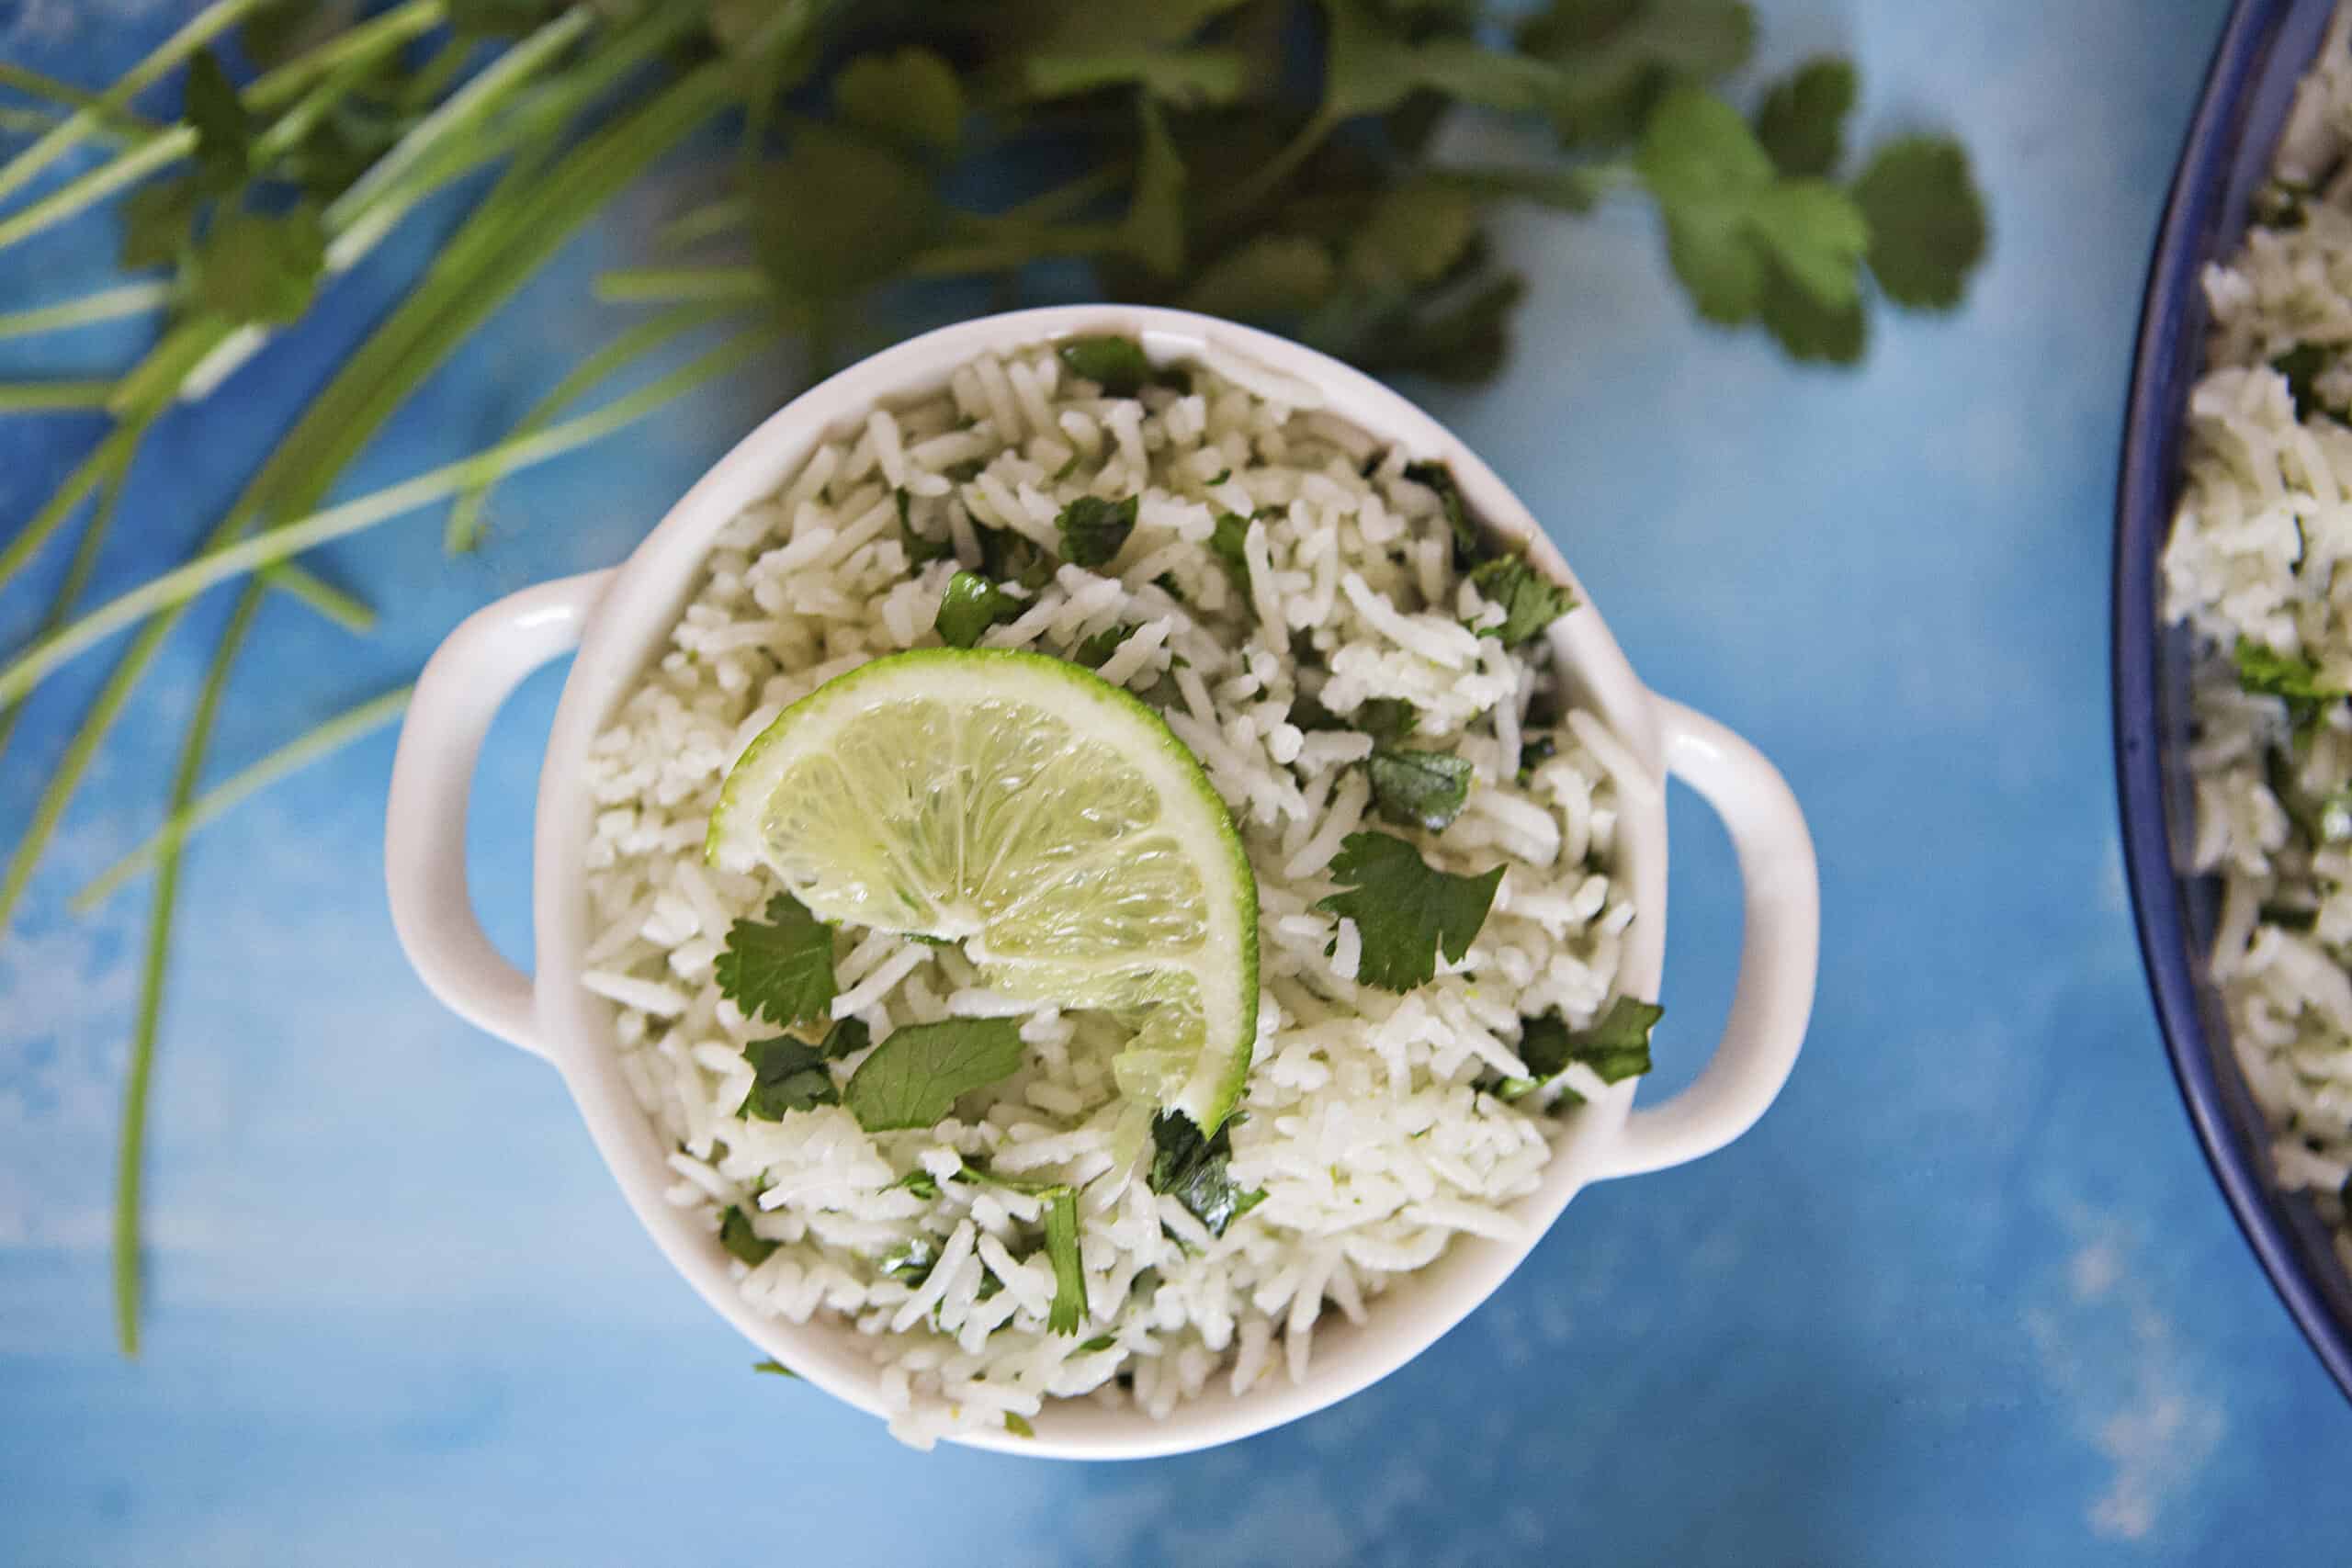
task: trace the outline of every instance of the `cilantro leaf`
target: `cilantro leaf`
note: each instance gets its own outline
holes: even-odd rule
[[[1504,872],[1500,865],[1477,876],[1464,876],[1431,869],[1408,842],[1384,832],[1360,832],[1348,835],[1331,866],[1331,875],[1344,889],[1317,902],[1316,908],[1355,920],[1362,941],[1359,980],[1400,994],[1431,980],[1441,948],[1449,963],[1461,961],[1483,923]]]
[[[1070,338],[1058,344],[1056,353],[1065,368],[1074,377],[1097,383],[1109,397],[1133,397],[1151,377],[1152,366],[1135,339],[1114,335]]]
[[[746,1043],[743,1054],[754,1067],[755,1080],[736,1112],[740,1117],[779,1122],[786,1112],[840,1103],[838,1089],[824,1064],[854,1055],[870,1043],[870,1033],[864,1021],[852,1018],[836,1021],[820,1044],[813,1047],[788,1036]]]
[[[1786,269],[1776,263],[1769,265],[1758,306],[1759,319],[1783,350],[1795,360],[1850,364],[1861,359],[1868,342],[1868,316],[1859,294],[1836,306],[1826,306],[1792,280]]]
[[[937,1262],[938,1249],[936,1243],[929,1236],[919,1235],[879,1259],[876,1265],[878,1272],[887,1277],[899,1280],[910,1288],[919,1288],[928,1278]]]
[[[741,1207],[729,1206],[723,1214],[718,1235],[722,1247],[731,1256],[755,1269],[775,1252],[781,1244],[758,1235],[752,1227],[750,1217]]]
[[[1525,55],[1486,48],[1465,38],[1444,36],[1413,39],[1393,29],[1374,6],[1363,0],[1328,0],[1329,37],[1322,115],[1336,121],[1395,108],[1418,89],[1430,89],[1460,100],[1510,112],[1533,108],[1558,85],[1556,72],[1544,62]]]
[[[1232,513],[1220,511],[1216,517],[1208,547],[1238,592],[1246,598],[1252,591],[1251,575],[1247,557],[1246,539],[1249,520]]]
[[[789,154],[766,164],[752,181],[754,251],[785,299],[803,304],[819,304],[853,296],[897,275],[940,225],[941,209],[930,179],[901,150],[822,122],[806,125],[795,134]]]
[[[217,56],[209,49],[200,49],[190,58],[185,89],[184,116],[198,134],[194,155],[194,190],[198,198],[223,197],[241,188],[250,173],[253,131],[236,88]]]
[[[1148,1181],[1151,1190],[1176,1198],[1213,1235],[1222,1237],[1230,1223],[1264,1200],[1262,1190],[1240,1190],[1227,1170],[1231,1154],[1230,1130],[1240,1118],[1229,1117],[1211,1137],[1204,1138],[1196,1122],[1180,1112],[1162,1112],[1155,1119],[1152,1129],[1155,1149]]]
[[[934,629],[947,646],[967,649],[976,646],[980,637],[990,627],[1018,616],[1021,602],[1003,592],[994,583],[970,571],[959,570],[951,578],[934,621]]]
[[[1367,764],[1374,804],[1387,820],[1435,833],[1450,826],[1466,804],[1474,773],[1469,761],[1448,753],[1424,750],[1382,748],[1374,750]]]
[[[2317,667],[2306,659],[2282,653],[2242,636],[2234,646],[2234,660],[2243,691],[2303,701],[2325,701],[2345,697],[2352,692],[2323,683]]]
[[[891,1184],[893,1189],[904,1189],[922,1200],[927,1201],[936,1200],[939,1191],[937,1179],[928,1171],[919,1167]]]
[[[1634,141],[1661,96],[1676,83],[1710,81],[1736,71],[1747,62],[1755,40],[1753,15],[1743,0],[1556,0],[1521,26],[1520,47],[1555,63],[1563,77],[1544,104],[1563,141],[1574,145],[1604,146]]]
[[[1472,570],[1471,581],[1482,596],[1506,612],[1503,623],[1488,631],[1508,648],[1516,648],[1537,637],[1578,604],[1574,592],[1542,575],[1521,556],[1514,553],[1486,561]]]
[[[1369,698],[1345,716],[1331,713],[1316,696],[1301,694],[1293,703],[1289,720],[1301,729],[1309,733],[1352,729],[1369,736],[1384,745],[1409,737],[1417,729],[1419,714],[1408,701],[1398,698]]]
[[[1085,1283],[1078,1241],[1078,1216],[1075,1193],[1066,1185],[1057,1189],[1045,1205],[1046,1247],[1056,1279],[1056,1290],[1049,1307],[1048,1330],[1055,1335],[1076,1335],[1087,1313]]]
[[[1114,624],[1080,642],[1070,656],[1072,661],[1089,669],[1099,670],[1121,644],[1137,629],[1135,626]]]
[[[1651,1071],[1650,1034],[1664,1010],[1655,1004],[1621,995],[1593,1025],[1573,1032],[1555,1013],[1523,1020],[1519,1054],[1533,1077],[1508,1080],[1496,1090],[1502,1099],[1518,1100],[1556,1078],[1570,1064],[1582,1063],[1605,1083],[1612,1084]]]
[[[1445,518],[1453,535],[1457,564],[1480,559],[1486,548],[1486,540],[1471,519],[1449,466],[1442,462],[1421,462],[1407,465],[1402,471],[1404,478],[1436,492]]]
[[[1836,310],[1857,299],[1859,263],[1871,243],[1871,230],[1854,198],[1824,180],[1780,178],[1768,153],[1738,114],[1720,99],[1696,88],[1670,90],[1652,116],[1635,160],[1636,170],[1658,203],[1666,223],[1669,263],[1704,318],[1729,325],[1753,319],[1763,302],[1773,266],[1784,270],[1791,284],[1825,310]]]
[[[1034,1438],[1035,1434],[1033,1423],[1016,1411],[1005,1411],[1002,1419],[1003,1427],[1011,1434],[1024,1438]]]
[[[1073,501],[1063,508],[1057,519],[1061,556],[1074,565],[1090,568],[1104,565],[1116,557],[1136,526],[1140,498],[1132,495],[1115,502],[1087,494]]]
[[[192,177],[158,180],[133,190],[122,202],[123,231],[118,259],[123,270],[131,271],[177,264],[190,243],[200,198]]]
[[[1784,176],[1827,176],[1843,155],[1843,122],[1856,102],[1858,75],[1849,61],[1826,56],[1810,59],[1769,92],[1757,115],[1756,136]]]
[[[1749,223],[1772,252],[1772,259],[1807,296],[1826,308],[1834,309],[1854,302],[1858,297],[1860,262],[1871,245],[1871,230],[1850,197],[1832,184],[1815,179],[1785,179],[1757,194],[1748,210]]]
[[[827,1017],[836,991],[831,928],[818,919],[789,893],[778,893],[767,903],[764,921],[745,917],[733,920],[714,969],[720,989],[748,1018],[761,1017],[780,1027]]]
[[[906,48],[890,54],[872,53],[859,56],[842,66],[833,81],[834,102],[842,120],[884,140],[898,141],[916,150],[952,153],[959,142],[966,107],[964,92],[953,67],[936,52],[924,48]]]
[[[895,492],[901,548],[910,568],[919,567],[933,560],[952,558],[955,552],[953,541],[943,539],[934,540],[917,532],[910,522],[911,498],[907,489],[899,488]]]
[[[752,1369],[755,1373],[776,1376],[799,1381],[799,1375],[779,1361],[771,1359],[753,1363]]]
[[[197,257],[197,299],[206,308],[240,323],[286,324],[300,317],[314,297],[325,263],[325,236],[318,211],[306,206],[275,216],[232,209],[215,215]]]
[[[2298,422],[2307,420],[2316,409],[2341,423],[2352,423],[2352,415],[2323,404],[2316,390],[2316,379],[2333,365],[2336,352],[2328,344],[2306,342],[2298,344],[2268,361],[2269,367],[2285,378]]]
[[[1883,291],[1898,305],[1932,310],[1950,309],[1961,302],[1967,276],[1984,256],[1989,237],[1983,199],[1973,181],[1965,151],[1955,141],[1940,137],[1913,136],[1897,140],[1878,150],[1853,187],[1853,197],[1869,226],[1868,263]]]
[[[844,1102],[868,1132],[930,1127],[951,1113],[958,1098],[1006,1077],[1020,1067],[1023,1052],[1016,1021],[1005,1019],[951,1019],[936,1023],[901,1028],[885,1039],[859,1066],[844,1090]]]

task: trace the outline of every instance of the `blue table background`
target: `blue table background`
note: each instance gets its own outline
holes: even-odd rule
[[[764,1378],[637,1230],[549,1072],[442,1012],[400,959],[379,876],[386,735],[223,820],[191,853],[153,1103],[146,1357],[114,1355],[106,1287],[111,1145],[145,909],[143,888],[74,923],[65,897],[151,829],[209,639],[183,634],[110,748],[0,958],[0,1559],[19,1562],[674,1562],[743,1548],[788,1562],[1031,1563],[2186,1563],[2342,1561],[2352,1418],[2267,1289],[2210,1181],[2165,1072],[2131,937],[2111,801],[2105,646],[2110,488],[2131,333],[2162,189],[2222,12],[2222,0],[1763,1],[1768,70],[1837,47],[1864,66],[1863,140],[1926,123],[1962,132],[1994,201],[1995,252],[1956,319],[1881,316],[1863,371],[1792,370],[1759,339],[1702,329],[1667,283],[1645,211],[1513,221],[1506,247],[1535,282],[1508,373],[1478,391],[1420,391],[1544,516],[1645,679],[1742,729],[1781,764],[1811,815],[1824,869],[1824,964],[1813,1036],[1781,1101],[1748,1138],[1693,1167],[1587,1192],[1516,1278],[1434,1350],[1374,1390],[1283,1431],[1204,1456],[1077,1468],[947,1450],[922,1457],[808,1388]],[[543,576],[615,561],[688,481],[787,389],[782,367],[694,397],[621,443],[509,485],[480,557],[446,562],[430,516],[331,549],[324,564],[378,596],[385,624],[361,641],[273,603],[239,671],[214,754],[222,772],[409,673],[469,607]],[[162,429],[136,477],[105,576],[116,588],[178,556],[432,245],[425,222],[344,283],[325,317]],[[376,444],[345,485],[354,493],[494,440],[562,369],[628,318],[585,299],[591,273],[630,257],[692,170],[634,196],[472,343]],[[1729,851],[1702,807],[1678,795],[1662,1089],[1692,1071],[1723,1012],[1736,938]],[[530,792],[560,671],[526,686],[486,749],[469,836],[484,919],[511,952],[526,952]],[[96,83],[175,22],[177,0],[0,2],[0,57]],[[0,773],[0,841],[21,833],[40,780],[109,660],[96,657],[43,693]],[[16,529],[96,433],[90,421],[0,422],[0,517]],[[96,223],[0,255],[0,301],[12,307],[85,288],[110,249]],[[0,375],[98,370],[137,346],[133,331],[8,344]],[[65,552],[0,601],[0,647],[28,632]]]

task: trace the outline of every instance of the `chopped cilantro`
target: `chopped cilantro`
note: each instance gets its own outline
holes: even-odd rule
[[[877,1271],[887,1277],[898,1280],[912,1288],[918,1288],[928,1279],[937,1261],[938,1250],[936,1243],[929,1236],[919,1235],[882,1257],[876,1263]]]
[[[1497,1090],[1502,1099],[1517,1100],[1555,1079],[1570,1064],[1582,1063],[1605,1083],[1613,1083],[1651,1070],[1650,1034],[1664,1010],[1654,1004],[1621,995],[1591,1027],[1574,1032],[1555,1014],[1523,1020],[1519,1054],[1533,1077],[1509,1080]]]
[[[1035,543],[1014,530],[977,526],[976,532],[980,547],[982,575],[1000,582],[1012,581],[1033,592],[1052,578],[1053,561]]]
[[[1152,1190],[1175,1198],[1214,1235],[1222,1237],[1230,1223],[1264,1200],[1263,1190],[1242,1190],[1235,1186],[1227,1168],[1231,1154],[1230,1130],[1240,1118],[1230,1117],[1205,1139],[1194,1121],[1181,1112],[1161,1112],[1153,1122],[1154,1155],[1148,1180]]]
[[[1075,1354],[1091,1354],[1114,1348],[1117,1342],[1115,1337],[1111,1335],[1102,1335],[1086,1340],[1077,1348]]]
[[[990,626],[1017,618],[1022,603],[1003,592],[987,579],[970,571],[959,570],[951,578],[935,617],[934,628],[945,645],[966,649],[973,648]]]
[[[2241,687],[2246,692],[2303,701],[2329,701],[2351,694],[2342,688],[2324,684],[2315,665],[2304,659],[2278,652],[2252,639],[2241,637],[2234,647],[2234,658]]]
[[[1523,787],[1530,783],[1535,772],[1557,754],[1557,741],[1553,735],[1540,734],[1522,740],[1520,766],[1517,773],[1517,783]]]
[[[823,1051],[789,1037],[747,1043],[743,1053],[754,1068],[755,1079],[737,1111],[738,1116],[770,1122],[780,1121],[788,1112],[839,1103],[841,1098]]]
[[[2334,363],[2336,351],[2329,345],[2314,343],[2301,343],[2270,360],[2269,367],[2285,378],[2298,421],[2307,420],[2316,411],[2342,423],[2352,423],[2352,411],[2329,406],[2321,400],[2316,390],[2316,379]]]
[[[1063,508],[1057,520],[1062,558],[1078,566],[1091,568],[1103,565],[1116,557],[1136,525],[1139,499],[1134,495],[1114,502],[1090,495],[1080,497]]]
[[[1054,472],[1052,479],[1057,482],[1069,479],[1077,471],[1081,460],[1080,454],[1074,453]]]
[[[1151,377],[1152,366],[1136,340],[1114,335],[1073,338],[1057,345],[1057,355],[1073,376],[1096,383],[1107,395],[1116,398],[1133,397]]]
[[[1471,518],[1449,467],[1441,461],[1408,464],[1402,469],[1403,477],[1435,492],[1454,539],[1456,563],[1469,563],[1482,559],[1487,543]]]
[[[1071,660],[1086,668],[1099,670],[1109,659],[1118,647],[1139,628],[1133,626],[1115,624],[1082,640],[1071,654]]]
[[[799,1375],[777,1360],[771,1359],[753,1363],[752,1369],[755,1373],[780,1377],[798,1381]]]
[[[1078,1244],[1078,1216],[1075,1192],[1066,1186],[1057,1189],[1045,1205],[1046,1247],[1056,1279],[1056,1290],[1049,1307],[1048,1328],[1055,1335],[1075,1335],[1087,1311],[1085,1282]]]
[[[1016,1021],[1006,1019],[954,1019],[899,1029],[882,1041],[856,1069],[844,1091],[843,1101],[868,1132],[930,1127],[949,1114],[961,1096],[1001,1080],[1020,1067],[1023,1053]]]
[[[748,1266],[756,1267],[764,1262],[782,1245],[758,1235],[752,1228],[750,1217],[740,1206],[729,1206],[722,1216],[718,1235],[722,1246],[729,1254]]]
[[[802,1021],[827,1018],[835,991],[831,928],[818,919],[789,893],[778,893],[768,901],[763,921],[745,917],[733,920],[714,971],[722,994],[734,1002],[746,1018],[759,1017],[786,1029]]]
[[[1206,481],[1207,486],[1213,487],[1224,484],[1231,479],[1233,472],[1232,468],[1228,467],[1222,469],[1216,475]]]
[[[1512,553],[1486,561],[1474,570],[1470,579],[1484,598],[1505,612],[1503,622],[1489,630],[1507,647],[1515,648],[1537,637],[1578,604],[1573,592],[1544,577],[1521,556]]]
[[[1355,920],[1363,944],[1358,972],[1361,981],[1395,992],[1407,992],[1434,977],[1439,950],[1450,963],[1464,958],[1486,917],[1504,872],[1500,865],[1476,877],[1446,873],[1429,866],[1408,842],[1384,832],[1360,832],[1348,835],[1331,866],[1331,875],[1344,889],[1317,902],[1316,908]]]
[[[1246,598],[1251,592],[1251,577],[1246,552],[1246,536],[1250,520],[1229,512],[1220,511],[1216,517],[1208,547],[1231,581],[1236,590]]]
[[[1374,751],[1367,762],[1374,799],[1382,815],[1391,821],[1437,833],[1450,826],[1465,806],[1474,774],[1469,761],[1449,753],[1383,747]]]
[[[2259,906],[2258,914],[2261,922],[2299,933],[2307,933],[2315,928],[2318,918],[2318,909],[2269,903]]]
[[[1031,1422],[1017,1412],[1006,1411],[1001,1420],[1006,1430],[1015,1436],[1024,1438],[1035,1438],[1035,1433]]]
[[[939,1190],[937,1180],[928,1170],[917,1167],[891,1185],[895,1188],[906,1190],[921,1200],[927,1201],[937,1200]]]

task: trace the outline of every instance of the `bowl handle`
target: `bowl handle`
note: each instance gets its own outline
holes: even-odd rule
[[[1717,722],[1672,701],[1653,697],[1668,772],[1697,790],[1724,822],[1735,848],[1744,898],[1743,941],[1736,982],[1723,1037],[1698,1079],[1659,1106],[1634,1108],[1604,1163],[1606,1176],[1634,1175],[1677,1165],[1718,1150],[1748,1129],[1774,1100],[1793,1066],[1807,1024],[1816,980],[1819,942],[1819,891],[1816,856],[1798,803],[1777,769],[1748,743]]]
[[[432,993],[466,1021],[535,1055],[547,1055],[535,1032],[533,982],[493,949],[472,910],[465,863],[465,822],[478,754],[493,716],[521,681],[537,668],[577,647],[586,615],[599,601],[612,574],[609,570],[553,581],[511,594],[469,616],[441,644],[420,675],[399,739],[391,778],[385,838],[386,876],[393,923],[403,951]]]

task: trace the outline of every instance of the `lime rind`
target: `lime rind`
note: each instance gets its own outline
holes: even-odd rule
[[[727,776],[705,840],[707,856],[767,863],[822,919],[963,942],[993,986],[1026,999],[1136,1012],[1143,1027],[1114,1069],[1124,1090],[1184,1114],[1212,1133],[1238,1102],[1254,1049],[1259,999],[1256,882],[1238,831],[1197,760],[1152,709],[1125,690],[1065,660],[1019,650],[928,649],[885,656],[838,677],[787,708],[751,743]],[[999,767],[982,784],[961,748],[970,743]],[[985,866],[974,864],[974,834],[1001,852]]]

